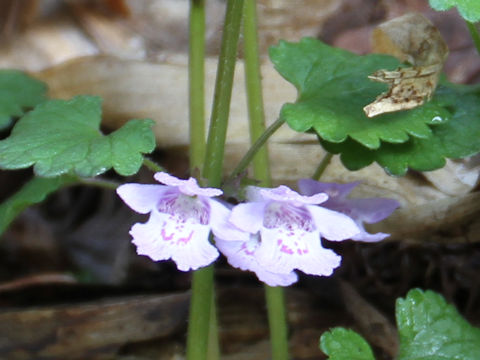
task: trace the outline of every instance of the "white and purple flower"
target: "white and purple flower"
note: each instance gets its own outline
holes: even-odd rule
[[[357,183],[344,184],[324,183],[306,179],[299,181],[300,194],[283,185],[272,189],[249,186],[246,191],[248,202],[237,205],[231,211],[227,206],[212,198],[222,194],[222,190],[211,188],[200,188],[195,179],[181,180],[163,172],[155,173],[155,179],[165,185],[126,184],[118,187],[117,192],[124,202],[135,211],[144,214],[151,213],[147,222],[134,224],[130,231],[138,254],[148,256],[155,261],[172,259],[182,271],[194,270],[212,263],[219,255],[217,248],[225,255],[232,266],[255,272],[259,279],[271,286],[287,286],[297,281],[298,277],[295,270],[300,270],[307,274],[323,276],[328,276],[340,265],[341,257],[331,250],[322,247],[321,237],[335,242],[348,239],[371,242],[381,240],[389,235],[384,233],[368,234],[362,224],[377,222],[389,216],[399,205],[397,201],[383,198],[351,199],[346,198]],[[210,230],[215,235],[216,247],[209,242]]]
[[[340,265],[341,258],[331,250],[322,247],[320,238],[336,241],[344,240],[359,234],[361,230],[351,218],[341,213],[324,208],[316,205],[326,202],[329,196],[324,193],[320,193],[309,196],[303,196],[285,186],[269,189],[250,186],[247,190],[247,198],[250,202],[238,205],[233,208],[229,221],[237,228],[249,234],[248,238],[239,242],[226,241],[232,239],[216,236],[216,245],[226,256],[231,265],[246,270],[254,271],[261,280],[272,286],[286,286],[298,280],[293,270],[298,269],[307,274],[326,276],[331,275],[334,269]]]
[[[390,216],[394,210],[400,206],[399,202],[393,199],[381,198],[346,198],[350,193],[360,182],[356,182],[344,184],[330,183],[324,183],[309,179],[302,179],[298,181],[298,186],[301,194],[308,196],[319,193],[326,193],[328,196],[328,200],[322,204],[323,207],[345,214],[353,219],[361,230],[361,232],[351,238],[353,240],[367,242],[375,242],[380,241],[389,236],[389,234],[383,233],[370,234],[365,229],[363,223],[376,223]]]
[[[218,251],[209,241],[210,230],[218,236],[234,240],[244,239],[245,235],[227,223],[230,211],[227,207],[211,198],[222,194],[222,190],[211,188],[200,188],[194,178],[182,180],[160,171],[154,175],[154,179],[166,185],[142,184],[127,184],[117,187],[117,193],[130,208],[139,213],[145,214],[150,213],[150,217],[147,222],[134,224],[130,231],[138,254],[148,256],[155,261],[172,259],[176,264],[178,269],[182,271],[194,270],[212,263],[219,255]]]

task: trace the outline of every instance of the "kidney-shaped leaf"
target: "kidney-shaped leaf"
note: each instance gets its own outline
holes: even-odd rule
[[[349,170],[357,170],[375,161],[379,163],[388,172],[394,175],[404,175],[409,168],[420,171],[428,171],[440,168],[445,165],[445,158],[461,158],[473,155],[480,152],[480,93],[474,87],[448,85],[440,87],[437,91],[437,97],[442,98],[445,103],[450,102],[449,107],[453,115],[448,122],[432,127],[432,134],[426,138],[422,139],[412,137],[408,142],[401,144],[391,144],[385,143],[377,150],[370,150],[350,139],[342,143],[337,144],[325,142],[321,142],[328,151],[341,155],[342,162]]]
[[[350,137],[369,149],[377,149],[383,141],[393,143],[401,143],[407,141],[411,135],[415,137],[424,138],[432,134],[428,124],[437,124],[447,121],[450,114],[442,105],[441,100],[435,97],[422,106],[413,109],[380,115],[370,119],[364,114],[363,107],[375,100],[376,97],[387,89],[387,85],[369,80],[367,76],[380,69],[394,70],[401,64],[391,56],[374,54],[363,56],[356,55],[347,51],[331,47],[315,39],[305,38],[298,43],[281,42],[270,49],[270,57],[276,68],[283,77],[296,86],[298,93],[297,101],[292,104],[285,104],[281,111],[281,115],[293,130],[301,132],[313,130],[324,140],[336,143],[341,142]]]
[[[99,129],[101,118],[101,98],[90,96],[79,96],[69,100],[51,100],[39,105],[16,123],[10,135],[7,139],[0,141],[0,169],[17,169],[24,168],[34,165],[34,170],[37,175],[47,177],[56,176],[74,171],[77,175],[88,177],[99,175],[113,167],[116,172],[123,176],[131,175],[137,172],[143,161],[143,154],[153,151],[156,143],[151,128],[153,121],[146,119],[131,120],[121,128],[106,136],[101,133]]]
[[[46,99],[46,91],[47,89],[44,83],[28,76],[22,72],[17,70],[2,70],[0,72],[0,129],[10,124],[11,118],[14,117],[21,117],[26,109],[32,108]]]

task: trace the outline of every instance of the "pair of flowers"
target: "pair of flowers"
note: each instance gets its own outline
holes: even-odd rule
[[[182,180],[160,171],[153,176],[164,185],[125,184],[117,188],[117,193],[128,206],[137,212],[150,215],[148,222],[134,224],[130,231],[138,254],[147,256],[156,261],[172,259],[181,271],[194,270],[212,263],[219,255],[218,249],[224,254],[231,265],[238,268],[255,272],[260,280],[271,286],[287,286],[297,281],[296,269],[312,275],[325,276],[331,275],[334,269],[340,265],[341,257],[331,250],[322,247],[321,237],[335,242],[347,239],[370,242],[380,241],[389,235],[384,233],[370,234],[363,228],[363,222],[372,223],[380,221],[390,215],[399,205],[396,200],[379,198],[361,199],[346,199],[347,196],[358,183],[343,184],[325,183],[304,179],[298,182],[301,195],[285,186],[273,188],[246,187],[247,202],[232,207],[213,198],[222,195],[222,190],[211,188],[200,188],[195,179]],[[214,236],[214,245],[209,240],[210,231]]]

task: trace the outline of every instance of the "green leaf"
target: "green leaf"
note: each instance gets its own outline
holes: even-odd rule
[[[480,152],[480,92],[477,87],[457,86],[451,84],[447,86],[439,86],[436,96],[448,106],[453,114],[450,120],[446,123],[432,127],[432,134],[424,139],[412,138],[404,144],[391,144],[385,143],[377,150],[369,150],[351,139],[339,144],[322,142],[323,146],[329,151],[336,154],[340,153],[343,164],[350,170],[357,170],[375,161],[379,163],[388,172],[394,175],[404,175],[408,168],[420,171],[428,171],[440,168],[445,165],[445,158],[461,158],[473,155]]]
[[[475,22],[480,21],[480,1],[476,0],[429,0],[430,6],[434,9],[438,11],[442,11],[450,9],[451,7],[456,6],[459,12],[463,18],[471,22]]]
[[[320,339],[320,347],[323,352],[328,355],[330,360],[373,360],[375,359],[369,344],[359,334],[354,331],[343,328],[337,327],[328,332],[325,332]]]
[[[0,70],[0,129],[1,129],[9,125],[12,117],[19,117],[23,115],[25,110],[33,107],[46,100],[46,85],[42,82],[28,76],[21,71],[13,70]]]
[[[50,178],[45,178],[35,177],[27,183],[16,193],[4,202],[0,204],[0,234],[2,234],[11,222],[22,212],[29,206],[41,202],[51,193],[62,187],[70,185],[74,183],[75,179],[69,176],[60,176],[62,177]]]
[[[53,177],[73,171],[80,176],[89,177],[98,175],[113,167],[117,173],[124,176],[131,175],[137,172],[143,161],[143,153],[152,152],[156,144],[151,128],[153,121],[148,119],[138,120],[131,120],[121,128],[105,137],[99,130],[101,119],[101,98],[90,96],[79,96],[69,100],[51,100],[39,105],[16,123],[9,137],[0,142],[0,168],[7,169],[20,169],[34,165],[34,170],[37,175],[45,177]]]
[[[398,360],[449,360],[453,359],[462,360],[480,360],[480,329],[471,326],[457,311],[454,306],[447,304],[443,297],[431,291],[423,291],[415,289],[410,291],[405,299],[397,299],[396,314],[400,340],[400,348]]]
[[[429,124],[437,124],[447,121],[450,115],[439,99],[435,97],[424,105],[411,110],[385,114],[370,119],[363,113],[363,107],[375,100],[378,95],[387,90],[387,85],[369,80],[367,76],[380,69],[394,70],[400,65],[397,59],[389,56],[376,54],[361,56],[336,48],[331,47],[317,40],[310,38],[304,38],[298,43],[281,42],[276,46],[270,48],[270,57],[276,68],[285,79],[295,85],[299,93],[297,100],[294,104],[286,104],[282,107],[281,115],[293,130],[300,132],[314,131],[324,140],[335,143],[343,142],[350,137],[370,149],[377,149],[381,144],[381,140],[391,143],[402,143],[407,141],[410,136],[425,138],[431,135]]]

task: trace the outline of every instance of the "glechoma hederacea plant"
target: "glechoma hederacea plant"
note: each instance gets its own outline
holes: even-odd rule
[[[150,216],[146,222],[133,224],[129,233],[138,253],[157,261],[173,260],[180,271],[194,271],[187,351],[188,360],[206,359],[215,351],[207,347],[211,317],[206,315],[214,313],[212,264],[222,253],[233,267],[252,272],[266,285],[272,344],[272,355],[275,360],[288,359],[286,322],[282,288],[298,282],[298,271],[312,276],[330,276],[341,264],[341,257],[321,242],[352,240],[368,243],[377,242],[389,237],[387,233],[369,233],[364,226],[385,219],[400,206],[396,200],[384,198],[353,198],[349,194],[359,183],[327,183],[316,181],[323,170],[316,171],[315,179],[298,179],[298,192],[284,185],[273,188],[269,174],[268,154],[262,146],[273,131],[285,122],[297,132],[315,132],[323,149],[340,156],[343,163],[349,170],[356,170],[376,162],[392,175],[403,175],[409,169],[427,171],[443,167],[447,158],[463,158],[480,152],[480,86],[455,85],[442,78],[416,106],[400,111],[385,111],[368,118],[362,109],[386,89],[385,84],[371,81],[368,76],[383,69],[382,76],[409,73],[401,62],[392,56],[375,54],[360,56],[327,45],[316,39],[307,38],[294,42],[281,41],[270,49],[270,58],[280,74],[298,89],[296,103],[284,105],[277,121],[271,128],[264,130],[255,22],[255,1],[228,0],[211,122],[207,143],[203,131],[203,41],[204,1],[191,0],[190,66],[191,78],[190,106],[191,126],[191,173],[202,175],[184,180],[174,177],[144,156],[156,147],[150,119],[134,119],[107,136],[100,133],[101,99],[91,96],[78,96],[69,100],[47,99],[45,84],[15,70],[0,70],[0,125],[5,129],[13,125],[9,136],[0,141],[0,168],[10,170],[34,167],[35,177],[0,207],[2,232],[26,206],[41,202],[49,194],[65,186],[87,184],[112,188],[133,211]],[[397,359],[480,359],[480,330],[472,327],[436,293],[413,290],[397,303],[397,319],[400,335],[400,351]],[[252,148],[230,178],[238,177],[253,158],[253,176],[258,186],[240,186],[235,193],[242,194],[232,204],[222,197],[222,165],[234,68],[242,17],[243,25],[248,98],[250,110]],[[321,348],[332,359],[374,359],[372,351],[363,338],[349,330],[338,328],[322,335]],[[475,22],[480,20],[480,3],[457,0],[430,0],[431,6],[440,11],[456,5],[467,22],[476,46],[480,52],[480,37]],[[142,165],[151,169],[158,184],[118,184],[95,178],[113,168],[121,176],[135,175]]]

